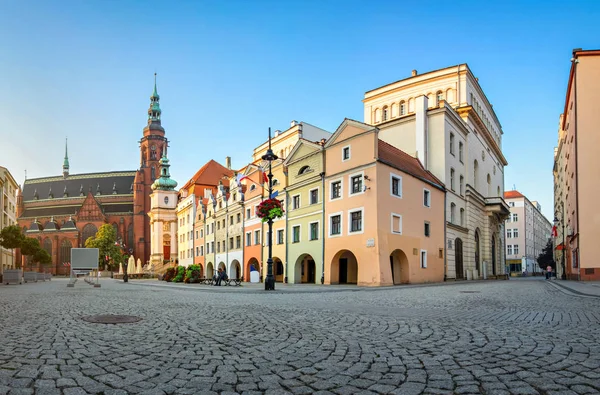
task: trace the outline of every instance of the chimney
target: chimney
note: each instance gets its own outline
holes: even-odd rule
[[[290,124],[290,127],[293,127],[297,125],[297,121],[293,120],[292,120]]]
[[[412,77],[417,76],[417,70],[415,70],[413,68],[411,75],[414,76]]]
[[[231,169],[231,157],[227,156],[225,161],[225,165],[227,169]]]
[[[428,164],[428,153],[427,149],[428,145],[428,118],[427,120],[428,98],[424,95],[416,97],[415,104],[416,109],[415,114],[415,127],[416,155],[423,165],[425,169],[429,169]]]

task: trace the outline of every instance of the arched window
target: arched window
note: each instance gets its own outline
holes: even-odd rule
[[[379,109],[375,109],[374,116],[374,122],[376,123],[380,122],[381,112],[381,110]]]
[[[473,167],[474,173],[473,171],[474,176],[473,183],[475,189],[479,188],[478,187],[478,161],[476,160],[475,159]]]
[[[309,172],[310,172],[311,169],[310,168],[307,164],[306,166],[304,166],[300,169],[298,174],[300,175],[305,174]]]
[[[250,191],[254,191],[256,189],[256,185],[254,184],[253,183],[250,187]]]
[[[43,243],[43,249],[47,251],[50,256],[52,256],[52,242],[50,238],[46,238]]]
[[[450,170],[450,187],[453,192],[455,189],[455,171],[452,167]]]
[[[460,210],[460,219],[459,217],[460,222],[460,226],[464,226],[464,211],[465,211],[462,207]]]
[[[497,196],[500,197],[501,195],[501,190],[499,185],[497,188]]]
[[[132,223],[128,225],[127,241],[127,245],[129,249],[133,249],[134,247],[134,230],[133,223]]]
[[[460,176],[459,183],[459,191],[461,196],[465,195],[464,194],[464,178],[461,174]]]
[[[436,94],[436,106],[439,106],[441,102],[443,99],[443,95],[442,91],[438,91]]]
[[[60,262],[63,263],[70,262],[71,258],[70,254],[72,246],[71,242],[70,241],[65,239],[66,240],[63,240],[60,246]]]
[[[86,224],[83,229],[82,234],[82,245],[85,246],[85,243],[88,238],[93,237],[97,234],[97,229],[95,225],[91,224]]]
[[[491,175],[490,177],[490,175],[488,172],[487,177],[487,196],[492,196]]]
[[[393,103],[390,107],[390,114],[391,118],[394,118],[398,116],[398,107],[396,103]]]
[[[389,115],[388,112],[388,107],[386,106],[384,106],[382,112],[382,121],[386,121],[387,120]]]
[[[119,238],[118,225],[115,223],[113,223],[112,226],[115,232],[116,238],[119,239],[120,237]]]
[[[405,101],[401,101],[400,104],[400,116],[402,116],[406,114],[406,105]]]
[[[450,223],[454,224],[456,220],[455,217],[456,205],[453,203],[451,203]]]

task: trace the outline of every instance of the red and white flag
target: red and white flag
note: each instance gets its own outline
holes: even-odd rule
[[[556,238],[557,236],[558,238],[557,228],[555,224],[552,229],[552,237]]]

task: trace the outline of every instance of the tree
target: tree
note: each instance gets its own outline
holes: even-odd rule
[[[0,246],[1,246],[7,249],[11,249],[20,248],[22,244],[25,239],[25,237],[22,233],[20,228],[16,225],[12,225],[4,228],[0,232]],[[13,257],[14,260],[14,254]]]
[[[122,262],[123,257],[119,246],[116,242],[117,238],[116,232],[112,225],[106,224],[101,226],[95,236],[88,238],[85,242],[85,248],[99,248],[99,266],[101,270],[104,269],[105,265],[108,265],[110,270],[112,265],[117,265]]]
[[[546,245],[540,254],[537,258],[538,265],[542,270],[546,270],[547,266],[551,266],[553,269],[553,271],[556,271],[556,264],[553,258],[553,244],[551,239],[549,239]]]
[[[49,264],[51,263],[51,256],[41,246],[38,239],[34,238],[24,238],[21,244],[21,253],[24,255],[29,257],[30,269],[32,268],[34,263]]]

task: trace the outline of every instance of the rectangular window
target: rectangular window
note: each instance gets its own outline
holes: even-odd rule
[[[517,213],[513,213],[512,216],[512,222],[518,222],[518,215]]]
[[[362,175],[359,175],[351,177],[351,194],[354,194],[362,192]]]
[[[230,250],[234,248],[234,240],[232,236],[230,239],[229,248]]]
[[[519,253],[519,245],[517,244],[518,245],[513,245],[513,251],[514,255],[518,255]]]
[[[252,209],[248,208],[246,210],[246,218],[250,218],[251,216],[251,210]]]
[[[222,227],[224,230],[226,225],[225,224],[225,219],[223,219],[222,222]]]
[[[196,256],[199,256],[199,252],[200,248],[198,247],[196,247]]]
[[[221,253],[220,252],[221,243],[217,243],[217,253]]]
[[[300,208],[300,195],[296,195],[292,197],[292,209],[296,209]]]
[[[455,189],[455,171],[452,167],[450,170],[450,187],[453,192]]]
[[[215,241],[211,242],[211,252],[214,253],[215,251],[215,242],[213,242]]]
[[[431,194],[429,190],[425,189],[424,188],[423,195],[423,203],[425,207],[431,207]]]
[[[507,229],[506,237],[508,238],[512,238],[512,229]]]
[[[236,223],[240,223],[241,221],[241,213],[237,213],[236,218],[237,216],[236,221]]]
[[[332,215],[330,218],[330,235],[340,235],[341,233],[341,215],[337,214],[339,215]]]
[[[222,249],[224,253],[226,250],[226,243],[224,239],[222,242]]]
[[[294,243],[298,243],[300,240],[300,226],[298,225],[291,228],[293,229],[292,242]]]
[[[454,140],[455,138],[453,133],[450,133],[450,138],[449,143],[450,141],[450,154],[454,155],[455,154],[454,147]]]
[[[204,246],[200,246],[200,256],[203,256],[204,254]]]
[[[392,175],[391,176],[391,194],[394,196],[398,197],[402,197],[402,178],[398,176]]]
[[[397,214],[392,213],[391,216],[391,232],[395,234],[402,234],[402,216]]]
[[[345,161],[350,159],[350,146],[349,146],[342,148],[342,160]]]
[[[463,143],[461,142],[459,142],[459,159],[462,164],[463,162]]]
[[[285,230],[281,229],[277,231],[277,244],[284,244],[284,231]]]
[[[363,230],[362,217],[362,210],[358,211],[356,211],[350,212],[350,232],[359,232]]]
[[[309,192],[310,196],[310,203],[311,205],[319,203],[318,202],[318,189],[314,189]]]
[[[319,234],[318,236],[319,229],[318,231],[319,226],[318,222],[312,222],[314,223],[310,223],[310,236],[309,240],[318,240],[319,238]]]
[[[427,237],[431,236],[430,235],[430,223],[426,221],[424,224],[424,235]]]
[[[516,227],[514,230],[513,228],[513,236],[514,238],[518,238],[519,237],[518,230]]]
[[[232,214],[229,218],[229,225],[233,224],[234,223],[233,219],[233,215]]]
[[[246,235],[246,246],[251,246],[251,232],[247,232]]]
[[[260,230],[255,230],[254,233],[254,244],[256,245],[260,244]]]
[[[461,175],[460,174],[459,189],[460,195],[463,196],[464,194],[464,177]]]
[[[196,239],[200,238],[199,237],[199,233],[197,229],[195,233],[196,235]]]
[[[331,186],[331,199],[336,199],[341,197],[342,191],[342,185],[341,181],[335,181],[330,184]]]
[[[507,245],[507,255],[512,255],[512,245]]]
[[[217,223],[217,230],[220,230],[220,226],[221,222],[219,220]]]
[[[427,268],[427,251],[425,250],[421,250],[420,255],[420,264],[421,268]]]

